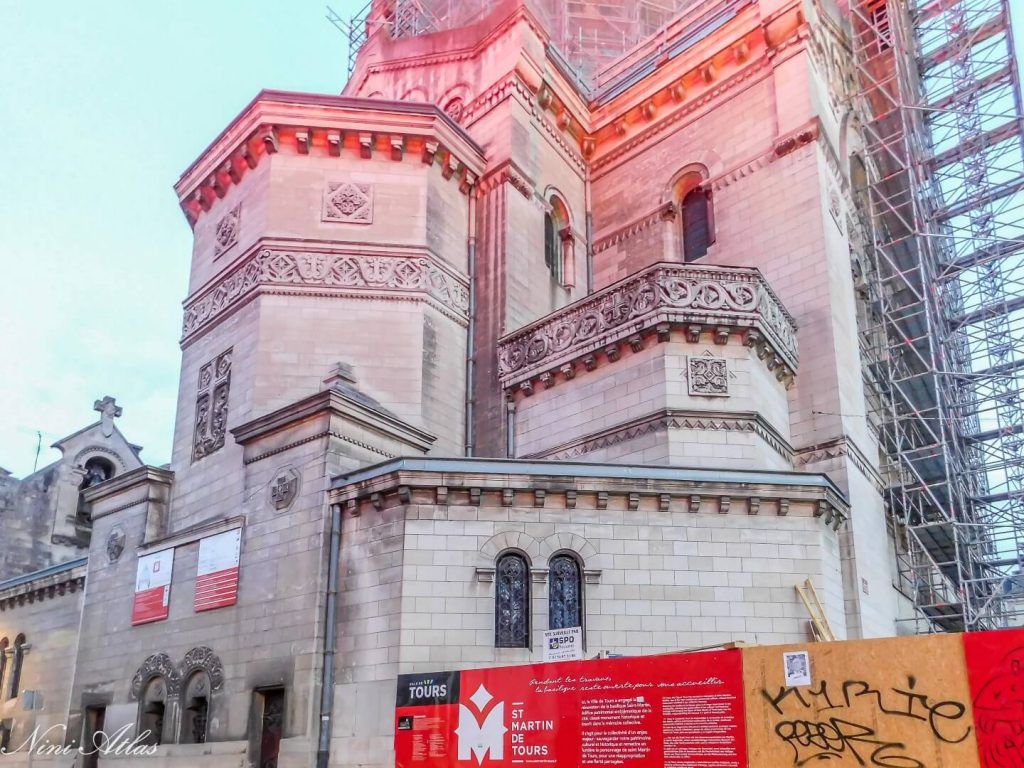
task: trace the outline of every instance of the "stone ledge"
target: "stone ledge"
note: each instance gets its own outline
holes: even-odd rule
[[[673,330],[682,330],[690,342],[698,342],[704,333],[712,333],[715,343],[726,344],[737,334],[787,386],[792,382],[799,361],[795,321],[757,269],[659,263],[551,314],[499,340],[499,374],[503,389],[531,394],[535,380],[551,387],[558,379],[573,379],[580,365],[589,371],[603,363],[618,361],[623,344],[638,352],[646,345],[646,338],[656,334],[659,341],[669,341]]]
[[[87,557],[74,560],[7,580],[0,585],[0,611],[6,610],[29,603],[29,604],[69,593],[74,593],[84,587],[87,567]]]

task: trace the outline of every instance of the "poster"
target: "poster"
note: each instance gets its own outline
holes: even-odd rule
[[[194,611],[199,612],[211,610],[233,605],[237,602],[241,536],[241,528],[201,539],[199,548],[198,565],[194,603]]]
[[[166,619],[169,613],[169,598],[172,575],[174,552],[173,548],[139,557],[132,612],[132,625],[138,625]]]
[[[742,669],[740,651],[725,651],[556,663],[400,676],[398,681],[395,743],[397,768],[417,768],[581,766],[592,768],[741,768],[747,767],[742,694]]]

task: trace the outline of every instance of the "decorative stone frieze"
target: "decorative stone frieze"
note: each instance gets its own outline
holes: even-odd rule
[[[577,360],[591,369],[588,357],[599,351],[612,362],[619,357],[619,345],[635,334],[665,336],[660,325],[666,323],[687,328],[691,342],[706,329],[727,340],[730,333],[745,332],[744,340],[782,381],[789,382],[796,372],[798,356],[795,322],[757,269],[660,263],[556,312],[499,340],[499,360],[501,384],[510,390]]]
[[[286,287],[339,290],[346,294],[352,290],[374,292],[422,294],[428,296],[461,321],[468,317],[469,297],[468,279],[451,270],[443,268],[432,258],[426,255],[371,255],[331,252],[283,250],[264,248],[201,294],[185,304],[182,342],[248,298],[259,288],[270,289]]]
[[[326,222],[365,224],[373,223],[373,194],[371,185],[346,181],[328,181],[323,192],[322,220]]]

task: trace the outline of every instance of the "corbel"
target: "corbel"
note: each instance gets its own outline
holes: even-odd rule
[[[447,486],[438,486],[435,490],[436,505],[447,505],[449,490]]]
[[[458,168],[458,160],[450,153],[449,153],[443,166],[442,171],[442,175],[445,180],[449,180],[454,175]]]
[[[608,492],[598,492],[597,494],[596,505],[598,509],[607,509],[608,503]]]
[[[691,513],[699,513],[701,505],[702,500],[700,495],[694,494],[690,496],[689,503],[689,507],[688,511]]]
[[[194,225],[197,220],[202,209],[202,206],[194,197],[181,201],[181,207],[190,225]]]
[[[378,492],[373,492],[370,497],[370,500],[375,509],[379,511],[383,509],[384,503],[384,499],[382,494]]]
[[[633,352],[637,353],[642,351],[644,346],[642,337],[639,333],[629,336],[627,340]]]
[[[715,334],[714,341],[716,345],[725,345],[728,343],[731,331],[730,327],[722,326],[718,326],[715,330]]]
[[[670,94],[674,101],[681,102],[685,98],[686,92],[686,87],[682,79],[680,79],[674,83],[669,87]]]
[[[702,330],[702,326],[698,324],[691,324],[686,327],[686,334],[687,340],[691,343],[695,343],[699,342]]]
[[[596,150],[596,145],[597,143],[595,138],[591,136],[586,136],[581,141],[581,151],[585,158],[591,158]]]
[[[573,509],[577,506],[578,494],[576,490],[567,490],[565,493],[565,507],[568,509]]]
[[[346,511],[350,517],[358,517],[361,515],[361,511],[357,501],[355,499],[351,499],[346,502]]]
[[[391,159],[394,161],[402,161],[404,154],[404,137],[400,135],[391,135],[390,140],[390,147]]]
[[[542,489],[534,489],[534,507],[541,508],[545,507],[546,495],[546,490]]]
[[[341,153],[342,141],[342,135],[340,131],[329,131],[326,136],[327,140],[328,152],[330,156],[338,157]]]
[[[501,503],[503,507],[509,507],[513,506],[515,498],[515,490],[511,488],[502,488]]]
[[[467,170],[464,174],[460,182],[459,189],[464,194],[468,194],[472,189],[476,183],[476,177]]]
[[[411,487],[404,485],[398,487],[397,491],[400,504],[407,505],[411,503]]]
[[[519,389],[524,395],[528,397],[532,395],[534,390],[533,387],[533,382],[529,380],[523,382],[519,384]]]
[[[363,159],[369,159],[372,157],[373,149],[373,133],[361,132],[358,137],[360,149],[360,157]]]
[[[556,118],[556,123],[559,129],[564,131],[571,125],[571,117],[568,110],[563,106],[558,112]]]
[[[542,110],[547,108],[552,102],[553,95],[549,87],[545,84],[540,87],[537,93],[537,101],[538,105]]]
[[[299,154],[305,155],[309,154],[309,152],[311,141],[311,133],[309,129],[300,129],[295,131],[296,148]]]
[[[474,487],[469,489],[469,497],[470,505],[475,506],[479,506],[480,504],[482,490],[478,487]]]
[[[764,341],[763,335],[757,330],[750,329],[745,332],[743,338],[743,342],[746,347],[753,349],[759,348]]]
[[[217,197],[222,199],[226,195],[230,180],[226,175],[222,175],[219,170],[211,174],[207,181],[207,185],[213,189]]]
[[[439,148],[439,143],[436,141],[427,140],[423,142],[421,154],[421,161],[425,164],[430,165],[433,163]]]
[[[617,362],[620,358],[620,352],[617,344],[612,344],[604,348],[604,353],[610,362]]]
[[[627,505],[629,510],[633,511],[637,510],[639,505],[640,497],[639,493],[633,492],[628,494],[627,501]]]
[[[659,512],[665,513],[669,512],[670,505],[671,501],[671,494],[659,494]]]
[[[242,146],[239,152],[239,156],[246,164],[250,170],[256,168],[258,161],[258,159],[252,151],[247,141]]]
[[[616,121],[614,125],[614,129],[616,134],[621,137],[626,135],[628,128],[628,122],[625,117],[623,117]]]
[[[740,42],[733,46],[732,51],[734,59],[737,63],[743,63],[748,58],[750,49],[748,42],[745,40],[741,40]]]
[[[656,116],[657,108],[653,98],[649,98],[641,104],[640,111],[645,120],[651,120]]]
[[[789,512],[790,504],[790,500],[787,498],[783,498],[779,500],[778,516],[787,516]]]
[[[263,126],[258,133],[258,138],[263,145],[265,150],[269,154],[273,154],[279,152],[279,138],[276,129],[272,126]]]
[[[670,324],[666,322],[658,323],[656,327],[657,337],[659,342],[666,342],[670,341],[671,335],[671,328]]]
[[[731,504],[731,496],[722,496],[719,500],[719,514],[728,514]]]
[[[748,501],[748,515],[758,515],[761,501],[760,497],[751,497]]]
[[[541,383],[545,389],[549,389],[555,385],[555,377],[549,372],[545,372],[540,375],[540,379]]]
[[[710,84],[714,80],[717,73],[717,69],[714,64],[710,62],[700,69],[700,74],[701,78],[705,83]]]
[[[202,185],[199,190],[200,199],[200,203],[204,211],[209,211],[213,204],[218,198],[217,194],[211,185]]]
[[[222,182],[226,187],[229,183],[234,184],[240,183],[241,178],[241,170],[236,164],[235,157],[230,157],[219,167],[218,174],[222,178]]]
[[[571,363],[566,363],[560,367],[560,371],[567,380],[571,380],[575,377],[576,373],[575,365]]]
[[[597,360],[596,356],[592,354],[587,354],[583,359],[583,364],[587,371],[592,371],[596,369],[597,365]]]

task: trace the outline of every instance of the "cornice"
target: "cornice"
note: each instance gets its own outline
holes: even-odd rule
[[[606,429],[591,433],[546,450],[523,456],[528,459],[571,460],[600,449],[613,446],[649,434],[676,429],[753,433],[759,437],[787,462],[793,462],[794,451],[783,435],[760,414],[755,412],[738,412],[664,408]]]
[[[16,583],[12,586],[0,588],[0,611],[12,610],[17,607],[77,592],[84,587],[87,571],[87,560],[83,558],[78,560],[52,567],[21,578],[7,581]]]
[[[794,464],[798,467],[804,467],[836,459],[848,459],[874,486],[880,493],[884,491],[884,482],[878,468],[859,447],[854,439],[849,435],[844,434],[834,438],[817,444],[796,449],[794,456]]]
[[[153,484],[171,486],[174,480],[174,472],[170,470],[147,465],[135,469],[110,479],[83,492],[83,498],[86,503],[92,504],[136,487]]]
[[[457,123],[436,106],[431,104],[276,91],[262,91],[183,174],[175,186],[183,210],[192,225],[265,157],[287,149],[297,154],[335,156],[345,154],[366,159],[390,156],[392,160],[402,160],[406,153],[417,153],[425,165],[440,162],[445,171],[445,178],[455,178],[461,189],[468,192],[484,167],[484,152]]]

